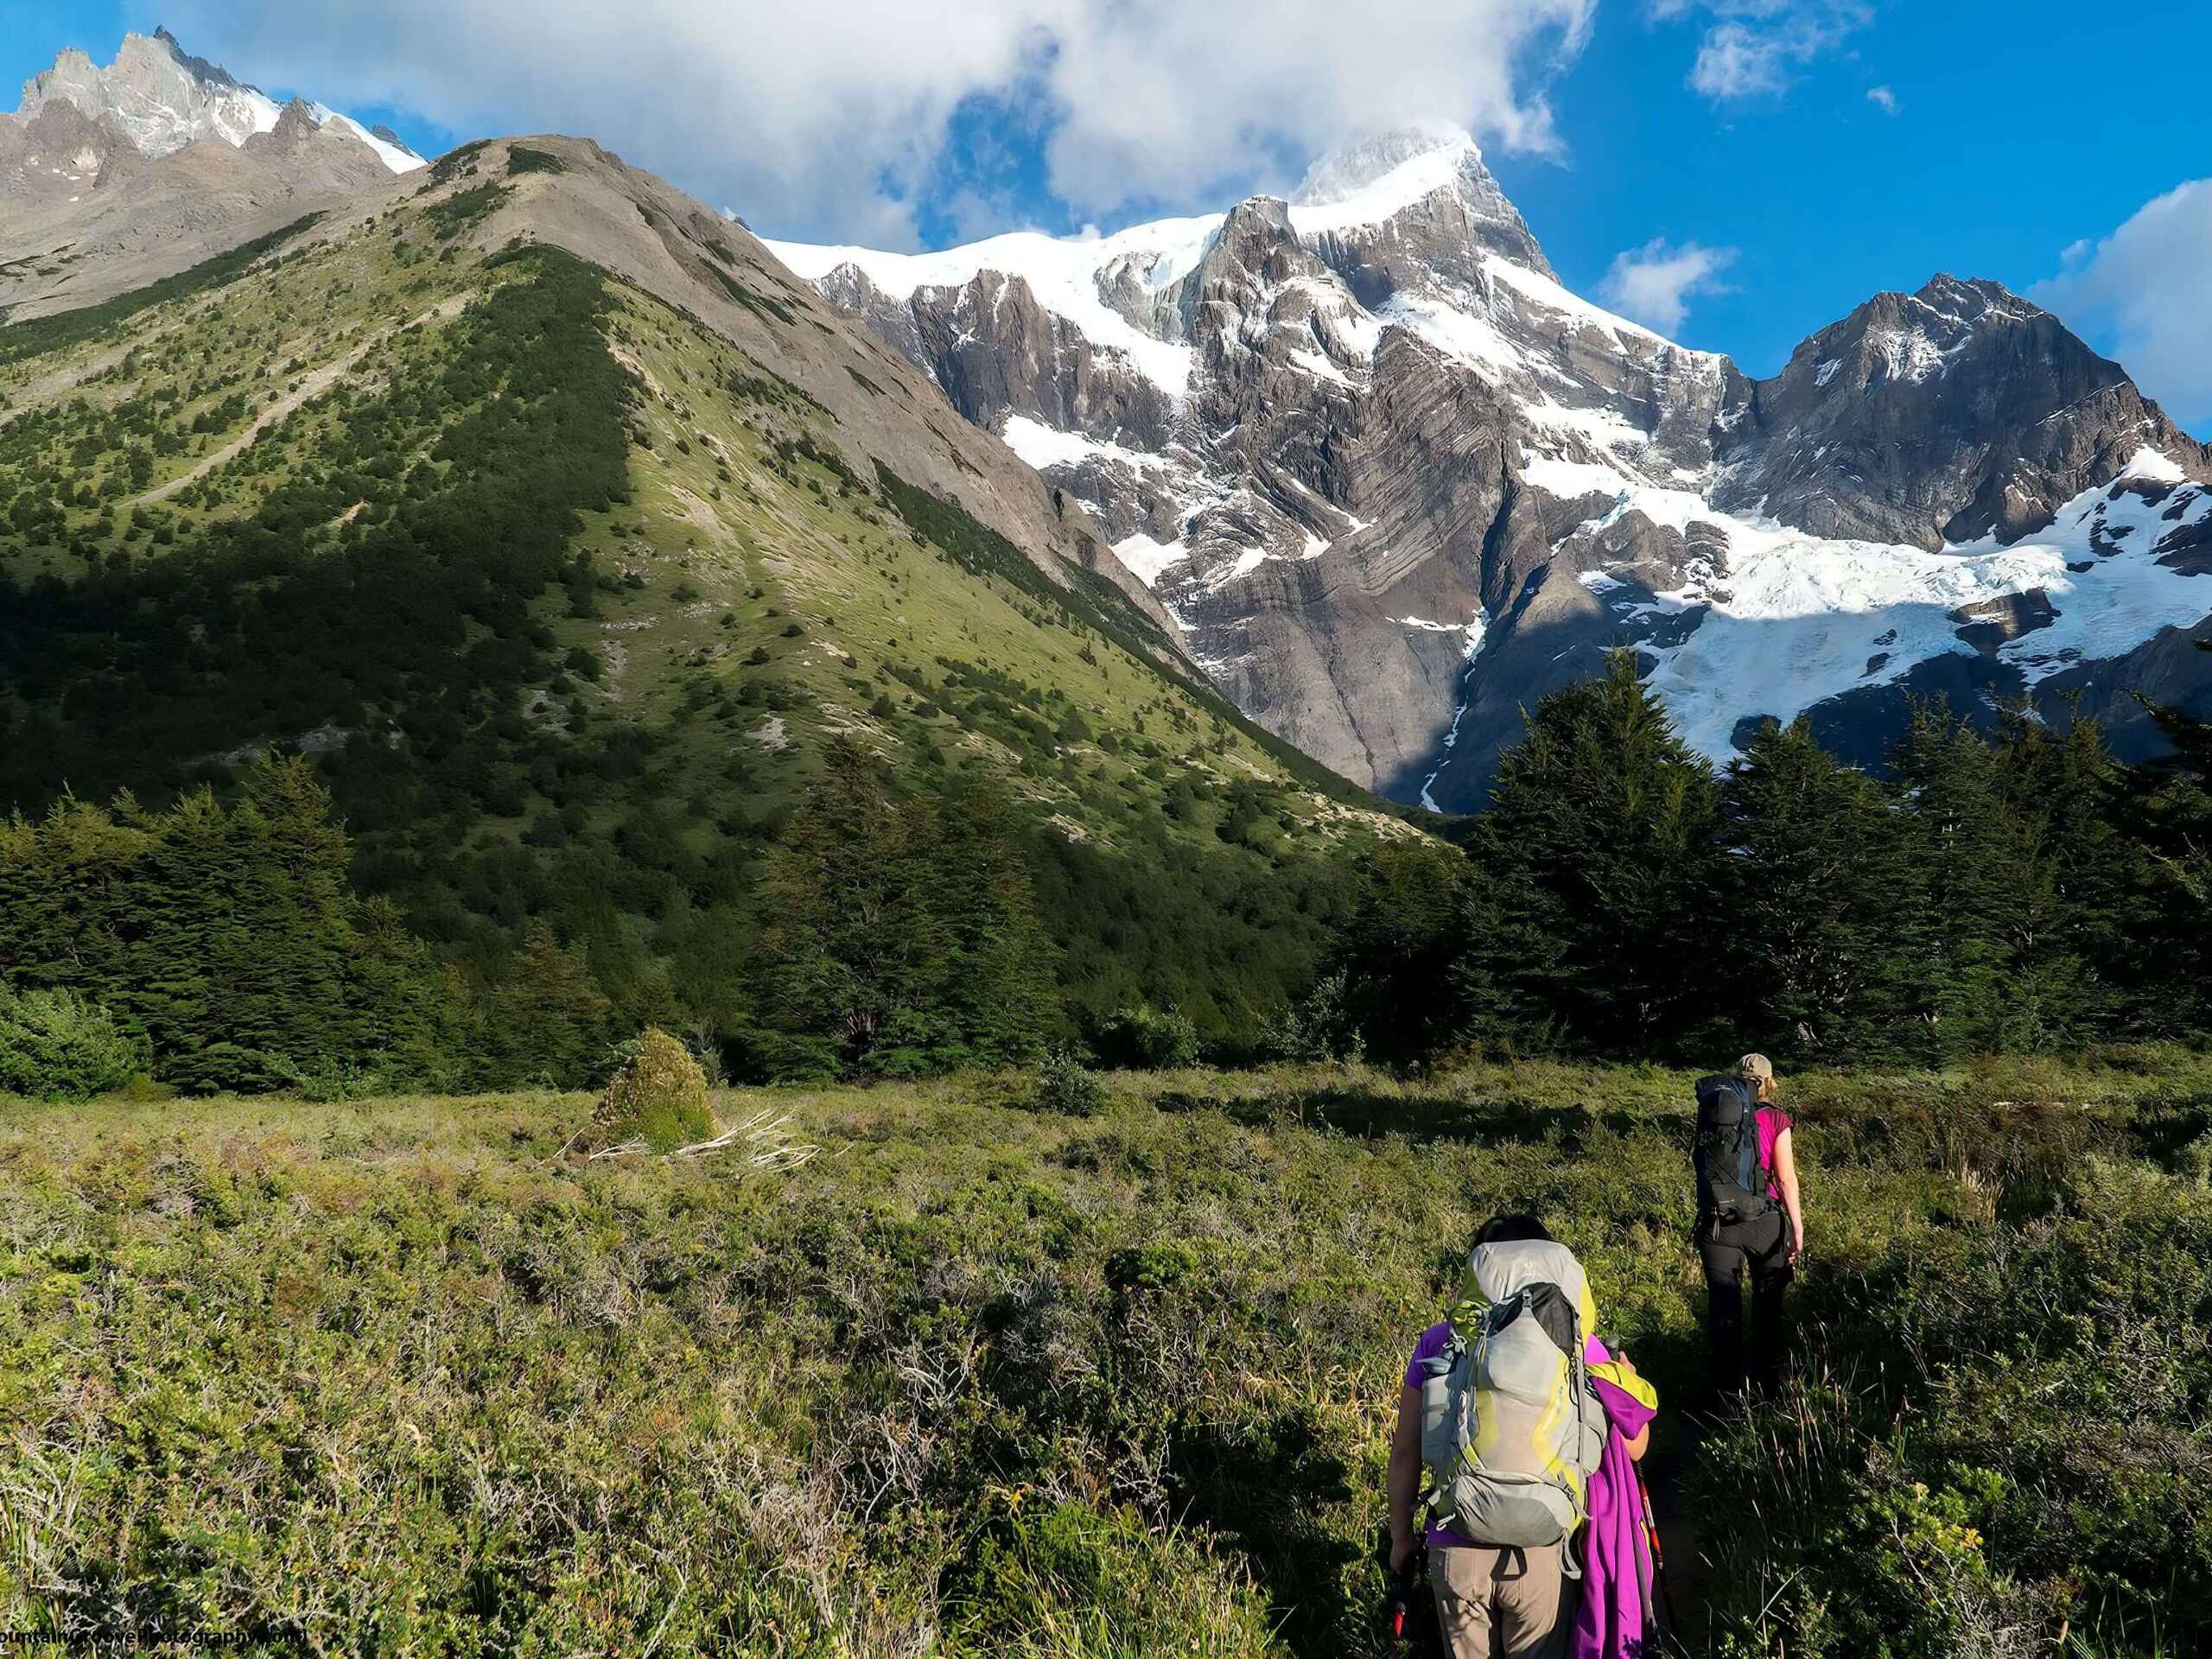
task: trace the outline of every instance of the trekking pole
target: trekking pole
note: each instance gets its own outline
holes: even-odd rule
[[[1641,1500],[1643,1524],[1658,1586],[1667,1629],[1670,1634],[1679,1636],[1680,1629],[1665,1565],[1663,1550],[1648,1487],[1640,1464],[1632,1464]]]
[[[1393,1650],[1402,1652],[1411,1652],[1417,1632],[1412,1618],[1421,1588],[1426,1548],[1417,1548],[1402,1572],[1392,1574],[1392,1586],[1389,1601]]]
[[[1407,1641],[1407,1625],[1411,1605],[1413,1578],[1410,1573],[1394,1578],[1393,1590],[1389,1599],[1391,1613],[1391,1633],[1394,1644],[1402,1645]]]

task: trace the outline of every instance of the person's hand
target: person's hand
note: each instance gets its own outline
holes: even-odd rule
[[[1804,1251],[1804,1238],[1802,1228],[1799,1226],[1792,1229],[1788,1251],[1788,1261],[1794,1265]]]
[[[1416,1546],[1416,1540],[1411,1533],[1394,1536],[1389,1554],[1389,1569],[1393,1578],[1403,1578]]]
[[[1624,1349],[1615,1356],[1615,1361],[1624,1372],[1632,1376],[1637,1374],[1637,1368]]]

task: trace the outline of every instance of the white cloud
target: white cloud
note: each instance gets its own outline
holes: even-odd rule
[[[1802,67],[1833,49],[1872,19],[1866,0],[1651,0],[1648,12],[1656,22],[1678,22],[1698,15],[1710,19],[1688,78],[1692,88],[1717,103],[1729,103],[1781,94]]]
[[[2207,302],[2206,272],[2212,271],[2212,178],[2188,181],[2147,203],[2110,235],[2093,244],[2081,240],[2064,251],[2060,274],[2029,289],[2029,296],[2094,339],[2127,367],[2138,382],[2177,420],[2202,433],[2212,420],[2212,304]]]
[[[950,149],[954,118],[979,98],[1032,139],[1043,131],[1052,188],[1075,213],[1101,215],[1147,201],[1210,202],[1223,187],[1289,183],[1313,154],[1359,132],[1421,118],[1455,120],[1500,148],[1541,153],[1558,149],[1545,86],[1586,44],[1598,0],[1397,0],[1349,16],[1338,0],[1279,0],[1261,18],[1237,0],[966,0],[942,7],[874,0],[799,7],[760,0],[632,0],[619,8],[574,0],[170,0],[168,18],[188,46],[264,84],[302,86],[332,103],[397,106],[461,132],[561,130],[584,134],[779,232],[902,245],[912,241],[917,195],[954,195],[964,182]]]
[[[1742,24],[1726,23],[1709,30],[1702,41],[1689,79],[1693,88],[1709,99],[1726,101],[1780,92],[1785,83],[1784,54],[1779,37]]]
[[[1730,291],[1718,278],[1736,259],[1738,251],[1732,247],[1707,247],[1693,241],[1674,245],[1662,238],[1616,256],[1599,286],[1600,297],[1621,314],[1666,334],[1680,329],[1692,297]]]
[[[1872,103],[1885,115],[1895,117],[1902,112],[1902,103],[1892,89],[1885,84],[1869,88],[1866,95],[1868,101]]]

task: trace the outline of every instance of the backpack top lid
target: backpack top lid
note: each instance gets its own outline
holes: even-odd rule
[[[1574,1306],[1585,1335],[1595,1330],[1597,1316],[1586,1274],[1573,1253],[1565,1245],[1552,1240],[1521,1240],[1477,1245],[1471,1253],[1465,1300],[1478,1306],[1503,1302],[1532,1286],[1554,1284]]]
[[[1695,1086],[1695,1096],[1701,1111],[1733,1103],[1738,1112],[1748,1112],[1756,1109],[1757,1097],[1751,1081],[1741,1074],[1731,1072],[1711,1075],[1700,1080]]]

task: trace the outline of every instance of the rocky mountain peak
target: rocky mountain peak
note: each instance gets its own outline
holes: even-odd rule
[[[156,48],[164,48],[171,60],[207,86],[238,88],[244,86],[225,69],[206,59],[188,53],[174,34],[162,25],[157,26],[151,39],[136,35],[126,35],[118,61],[136,51],[149,51]]]
[[[1331,766],[1401,799],[1455,808],[1480,799],[1492,757],[1522,732],[1521,709],[1630,641],[1692,743],[1723,759],[1757,720],[1815,709],[1831,740],[1872,760],[1911,695],[2019,695],[2131,683],[2122,663],[2162,626],[2196,624],[2212,607],[2194,536],[2211,536],[2212,489],[2187,495],[2178,480],[2212,480],[2212,455],[2177,430],[2125,376],[2046,313],[1997,283],[1939,274],[1915,291],[1878,294],[1806,340],[1773,378],[1751,380],[1724,356],[1688,350],[1567,289],[1465,131],[1425,127],[1371,136],[1321,159],[1287,200],[1255,195],[1217,214],[1135,226],[1092,241],[1017,235],[918,257],[776,245],[791,267],[928,374],[1084,512],[1172,620],[1189,656],[1246,712]],[[2133,480],[2108,513],[2087,512],[2117,480]],[[2157,536],[2136,508],[2168,491]]]
[[[296,98],[283,106],[274,126],[266,134],[256,135],[247,142],[250,148],[265,148],[280,152],[296,152],[307,147],[322,130],[322,124],[316,118],[314,111],[304,100]]]
[[[270,100],[221,70],[185,54],[164,30],[156,36],[126,34],[112,63],[103,68],[79,49],[64,49],[52,67],[26,82],[20,113],[28,119],[53,100],[67,101],[92,118],[108,117],[149,158],[166,155],[200,137],[219,137],[236,146],[253,132],[273,125],[278,111]]]
[[[1732,507],[1760,511],[1814,533],[1929,549],[1993,536],[2007,543],[2044,530],[2064,503],[2115,474],[2145,448],[2201,476],[2208,454],[2138,392],[2122,368],[2095,353],[2054,316],[1993,281],[1938,275],[1914,293],[1879,293],[1802,343],[1780,375],[1755,387],[1749,418],[1728,431],[1717,454],[1727,472],[1717,499]]]
[[[1473,138],[1463,129],[1449,125],[1417,125],[1369,136],[1327,153],[1313,162],[1289,200],[1295,207],[1318,208],[1339,205],[1370,190],[1415,163],[1421,163],[1419,180],[1410,176],[1398,182],[1416,188],[1421,181],[1429,181],[1428,188],[1441,188],[1468,165],[1481,168],[1481,151]]]
[[[142,157],[153,161],[211,137],[240,149],[257,134],[272,134],[287,111],[272,99],[207,59],[193,55],[164,26],[150,35],[126,34],[111,63],[103,67],[78,48],[60,51],[53,67],[25,82],[18,121],[26,124],[54,103],[67,103],[93,122],[110,124]],[[338,122],[393,172],[405,171],[421,162],[394,138],[370,131],[317,105],[302,105],[309,129]],[[300,133],[287,134],[280,148],[296,148]]]
[[[1290,216],[1299,232],[1370,305],[1401,291],[1479,282],[1482,258],[1495,256],[1556,279],[1532,232],[1484,163],[1479,146],[1463,129],[1430,125],[1389,131],[1361,139],[1316,161],[1290,200]]]

